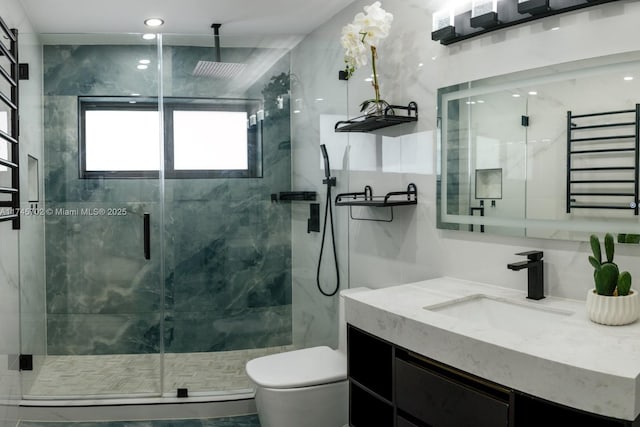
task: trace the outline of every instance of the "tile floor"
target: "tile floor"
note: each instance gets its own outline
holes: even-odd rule
[[[97,396],[132,396],[159,393],[160,385],[160,356],[156,354],[147,355],[47,356],[30,389],[25,394],[25,399],[74,398],[93,398]],[[269,347],[268,348],[209,353],[165,353],[165,370],[164,393],[169,394],[175,393],[177,388],[188,388],[190,392],[223,392],[245,390],[250,390],[252,386],[244,370],[247,361],[260,356],[291,350],[293,346]]]
[[[107,422],[31,422],[23,421],[17,427],[261,427],[257,415],[250,415],[237,417],[208,419],[172,420],[129,421]]]

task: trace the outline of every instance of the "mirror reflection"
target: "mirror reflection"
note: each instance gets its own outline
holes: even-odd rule
[[[441,164],[439,208],[440,228],[518,236],[572,240],[588,240],[589,233],[607,231],[621,234],[636,234],[640,233],[638,210],[638,125],[640,114],[640,53],[632,53],[569,63],[439,89],[440,156]]]

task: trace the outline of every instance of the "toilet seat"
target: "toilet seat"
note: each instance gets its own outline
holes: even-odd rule
[[[347,380],[346,363],[346,354],[326,346],[319,346],[261,357],[248,362],[246,366],[246,373],[257,386],[278,389],[307,387]]]

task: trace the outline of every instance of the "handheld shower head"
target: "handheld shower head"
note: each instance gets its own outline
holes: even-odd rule
[[[323,184],[327,184],[329,187],[336,186],[337,181],[335,177],[331,177],[331,172],[329,162],[329,157],[326,148],[325,144],[321,144],[320,146],[322,154],[324,161],[325,179],[323,180]]]
[[[321,144],[320,147],[324,161],[325,178],[329,179],[331,177],[331,173],[330,168],[329,159],[325,144]]]
[[[324,224],[320,252],[317,269],[316,280],[317,287],[322,294],[326,296],[333,296],[338,292],[340,285],[340,278],[336,248],[333,220],[333,216],[331,206],[332,201],[331,192],[331,187],[337,185],[336,178],[331,176],[328,153],[325,144],[321,144],[320,147],[324,162],[325,178],[322,183],[327,185],[327,194],[325,202],[325,209]],[[333,246],[333,252],[335,265],[336,279],[336,284],[334,289],[330,292],[324,291],[320,283],[320,274],[324,247],[325,237],[327,229],[327,220],[328,216],[330,219],[331,237]]]

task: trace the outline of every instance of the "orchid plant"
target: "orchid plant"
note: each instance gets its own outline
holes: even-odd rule
[[[341,43],[345,51],[346,74],[349,79],[357,69],[368,64],[368,57],[370,53],[373,76],[372,83],[376,98],[364,101],[361,105],[361,112],[371,106],[375,107],[374,112],[380,112],[383,105],[389,105],[380,98],[380,91],[376,67],[377,53],[377,47],[381,40],[387,37],[393,20],[393,15],[382,9],[380,1],[376,1],[372,4],[364,7],[364,13],[360,12],[355,16],[354,21],[343,28],[342,33]]]

